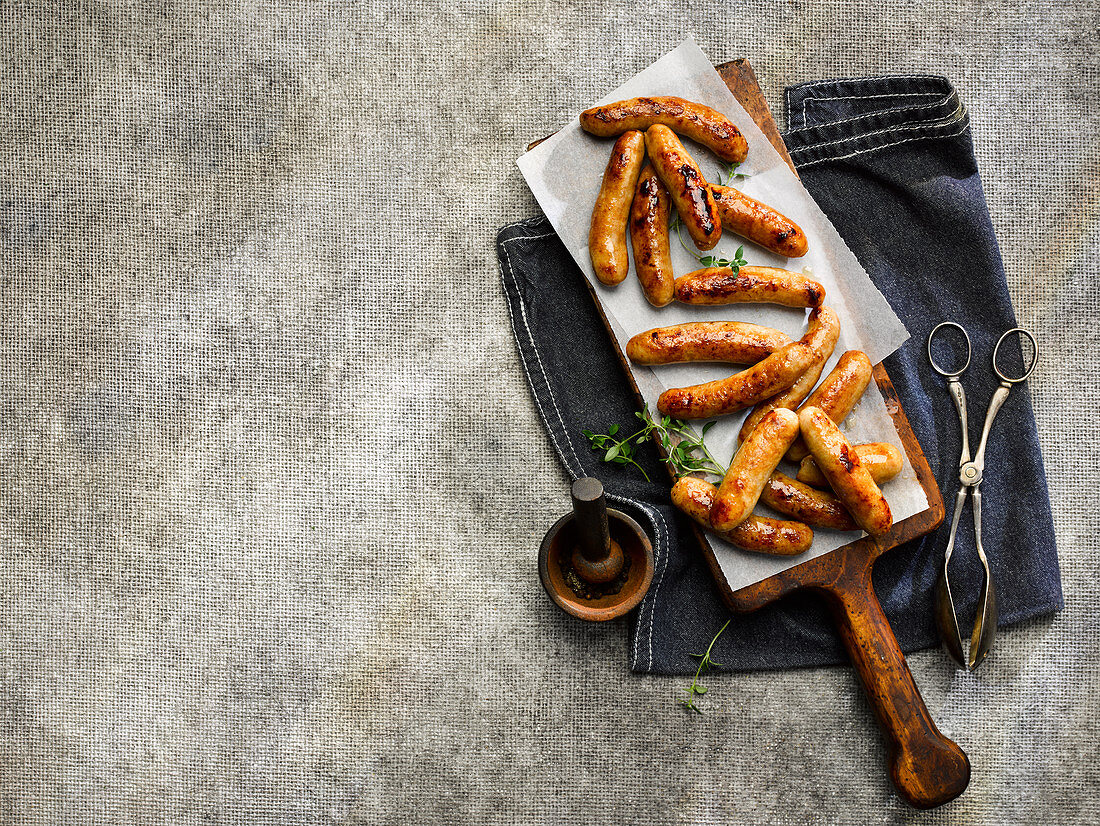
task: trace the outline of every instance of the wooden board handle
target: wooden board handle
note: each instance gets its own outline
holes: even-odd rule
[[[842,640],[857,670],[869,701],[888,740],[891,777],[900,794],[913,806],[924,809],[940,806],[960,795],[968,784],[971,768],[967,757],[958,745],[943,735],[935,725],[921,696],[890,626],[872,587],[870,564],[852,569],[847,577],[816,590],[824,594],[834,614]]]

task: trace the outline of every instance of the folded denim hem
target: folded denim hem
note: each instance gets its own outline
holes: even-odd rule
[[[554,391],[554,383],[546,368],[547,363],[554,367],[551,353],[545,359],[528,318],[523,269],[526,254],[508,246],[530,247],[557,234],[544,214],[504,226],[497,235],[498,264],[510,320],[522,366],[534,400],[553,447],[564,467],[570,481],[585,476],[601,474],[595,456],[575,443],[583,439],[580,428],[567,425],[568,411],[564,412]],[[605,495],[609,503],[630,515],[643,525],[652,541],[655,568],[652,583],[634,615],[630,660],[632,670],[651,673],[657,670],[654,655],[654,623],[658,616],[658,595],[669,567],[672,541],[669,518],[651,503],[605,488]],[[518,274],[515,267],[517,261],[521,266]]]
[[[879,77],[820,81],[787,88],[785,96],[786,113],[789,129],[783,136],[795,166],[799,169],[825,162],[840,160],[913,141],[957,136],[969,130],[969,114],[947,78],[930,75],[892,75]]]

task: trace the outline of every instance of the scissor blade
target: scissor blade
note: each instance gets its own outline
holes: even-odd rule
[[[947,569],[947,565],[951,557],[959,523],[964,504],[969,488],[961,486],[957,494],[954,512],[952,519],[948,542],[945,550],[944,567],[944,574],[946,577]]]
[[[937,588],[936,620],[944,646],[949,655],[963,668],[968,668],[967,658],[964,652],[964,643],[960,629],[949,581],[948,569],[956,534],[968,488],[962,486],[958,492],[947,545]]]
[[[995,590],[988,560],[984,551],[981,536],[981,494],[977,485],[973,487],[973,512],[976,549],[983,568],[984,576],[975,624],[971,637],[968,668],[972,671],[986,658],[993,644],[998,620]]]

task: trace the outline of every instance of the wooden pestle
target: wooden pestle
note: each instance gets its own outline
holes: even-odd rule
[[[606,584],[616,579],[622,571],[624,560],[623,552],[619,544],[610,535],[605,495],[602,483],[597,478],[585,477],[574,481],[571,490],[572,504],[579,545],[573,550],[571,560],[574,569],[579,577],[592,584]]]

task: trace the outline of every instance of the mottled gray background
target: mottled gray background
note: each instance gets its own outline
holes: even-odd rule
[[[5,824],[134,823],[176,824],[758,822],[1071,823],[1097,819],[1100,712],[1097,450],[1098,56],[1098,3],[966,2],[540,2],[439,4],[84,2],[0,3],[0,475],[0,813]],[[784,85],[827,77],[914,70],[950,76],[966,103],[1019,317],[1041,337],[1044,363],[1031,385],[1051,482],[1067,605],[1062,615],[1005,633],[978,677],[956,673],[937,650],[909,660],[936,720],[971,754],[975,776],[965,797],[931,815],[907,810],[885,779],[883,745],[850,669],[714,676],[701,718],[676,706],[685,680],[630,675],[625,623],[590,628],[560,615],[538,588],[536,542],[566,502],[566,485],[529,398],[510,334],[492,245],[497,227],[537,210],[513,163],[521,148],[692,33],[715,62],[749,56],[776,111]]]

